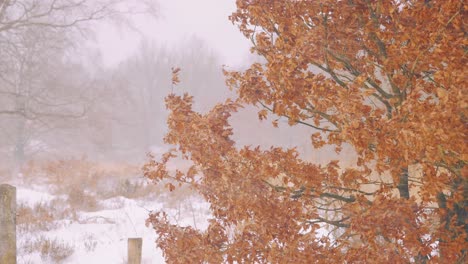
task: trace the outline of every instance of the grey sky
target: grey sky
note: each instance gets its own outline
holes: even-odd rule
[[[159,0],[160,12],[158,19],[153,19],[143,16],[134,16],[133,19],[136,27],[141,33],[132,32],[127,29],[119,29],[115,27],[107,26],[102,26],[97,35],[101,48],[104,62],[107,65],[112,65],[119,62],[137,48],[140,40],[144,37],[151,39],[162,45],[175,46],[187,39],[188,37],[195,36],[207,42],[207,44],[221,56],[222,63],[233,66],[241,63],[248,55],[249,42],[227,18],[235,9],[235,0]]]

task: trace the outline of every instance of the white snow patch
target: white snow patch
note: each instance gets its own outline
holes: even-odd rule
[[[39,203],[47,203],[51,201],[56,197],[48,193],[41,191],[34,190],[21,187],[20,187],[16,189],[17,200],[17,204],[23,204],[27,206],[33,207],[35,205]]]
[[[145,222],[150,212],[163,209],[163,203],[159,201],[133,200],[120,196],[105,200],[99,202],[104,209],[94,212],[76,212],[76,219],[59,220],[55,224],[56,229],[48,231],[39,231],[30,233],[18,232],[18,248],[34,241],[44,238],[57,241],[74,249],[73,254],[61,263],[127,263],[127,238],[141,237],[143,241],[142,250],[142,263],[165,263],[161,250],[156,247],[155,241],[157,237],[151,226],[146,227]],[[198,198],[182,201],[182,204],[191,203],[190,210],[185,209],[180,212],[181,216],[178,220],[178,224],[186,226],[190,225],[202,230],[208,227],[207,215],[209,211],[209,204]],[[39,203],[48,203],[61,196],[56,196],[46,193],[47,187],[37,186],[33,188],[17,187],[17,198],[18,204],[23,204],[32,207]],[[18,263],[53,263],[52,260],[41,259],[41,255],[36,251],[29,253],[19,250]],[[169,215],[176,215],[175,209],[165,209]]]

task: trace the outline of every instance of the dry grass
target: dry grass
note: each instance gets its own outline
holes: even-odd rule
[[[40,231],[47,231],[55,229],[58,227],[57,221],[63,219],[76,219],[76,215],[75,212],[65,205],[64,201],[61,199],[55,199],[49,202],[39,202],[33,206],[29,206],[24,204],[19,204],[17,208],[17,227],[18,231],[24,233],[28,233]]]
[[[100,208],[98,201],[114,197],[121,196],[131,199],[155,199],[163,197],[168,191],[163,184],[155,184],[142,177],[141,166],[125,164],[107,163],[101,163],[89,161],[85,158],[54,161],[31,162],[23,172],[23,179],[27,184],[41,184],[49,186],[53,194],[67,196],[69,204],[73,209],[93,211]],[[177,199],[188,195],[193,192],[184,188],[178,188],[175,193],[170,194],[171,199]]]
[[[42,261],[46,263],[64,263],[67,258],[71,256],[74,252],[74,247],[71,245],[61,240],[56,239],[52,239],[42,236],[36,239],[28,241],[21,246],[18,250],[22,253],[28,254],[39,253]]]
[[[19,232],[24,232],[47,231],[55,228],[53,222],[55,221],[53,213],[53,208],[49,205],[45,203],[39,203],[32,207],[22,204],[17,207],[17,228]]]
[[[131,165],[107,163],[100,163],[92,162],[84,158],[79,159],[73,159],[54,161],[30,163],[24,171],[24,181],[27,183],[34,183],[47,184],[55,195],[65,195],[69,198],[67,200],[71,207],[77,210],[94,211],[100,209],[99,202],[101,200],[118,196],[122,196],[133,199],[150,197],[161,191],[159,187],[148,183],[141,175],[140,167]]]
[[[111,184],[107,190],[107,192],[102,192],[102,198],[106,199],[118,196],[122,196],[131,199],[150,198],[154,198],[158,196],[163,190],[160,186],[150,183],[146,180],[142,178],[121,178]]]
[[[79,187],[75,185],[74,186],[70,186],[67,192],[68,197],[66,201],[73,210],[88,211],[98,211],[101,207],[95,193],[90,192],[86,191],[84,187]]]

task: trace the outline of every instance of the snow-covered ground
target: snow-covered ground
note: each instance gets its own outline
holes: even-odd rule
[[[17,233],[18,263],[30,264],[39,263],[127,263],[127,238],[141,237],[143,241],[142,256],[142,263],[165,263],[161,250],[157,248],[155,243],[156,235],[151,226],[146,227],[145,222],[150,211],[164,208],[177,224],[197,226],[197,228],[206,228],[207,224],[208,206],[201,198],[190,197],[190,209],[184,206],[188,201],[177,201],[176,206],[172,205],[168,209],[163,196],[158,198],[149,198],[129,199],[122,196],[117,196],[106,200],[99,201],[99,210],[91,212],[81,211],[73,211],[73,217],[54,221],[45,228],[34,229],[27,228],[19,223],[17,227]],[[22,186],[19,182],[10,184],[17,186],[17,206],[33,208],[33,213],[36,205],[51,205],[58,208],[57,201],[63,201],[63,208],[67,208],[66,199],[63,195],[53,195],[47,191],[47,186]],[[52,251],[61,251],[65,257],[61,261],[61,256],[53,255]],[[35,217],[34,213],[29,217]]]

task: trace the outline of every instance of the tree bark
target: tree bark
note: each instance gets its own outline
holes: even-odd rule
[[[408,171],[408,167],[404,167],[406,168],[403,168],[401,173],[399,177],[399,182],[397,187],[401,198],[408,199],[409,199],[410,195],[409,191],[408,176],[409,178]]]

